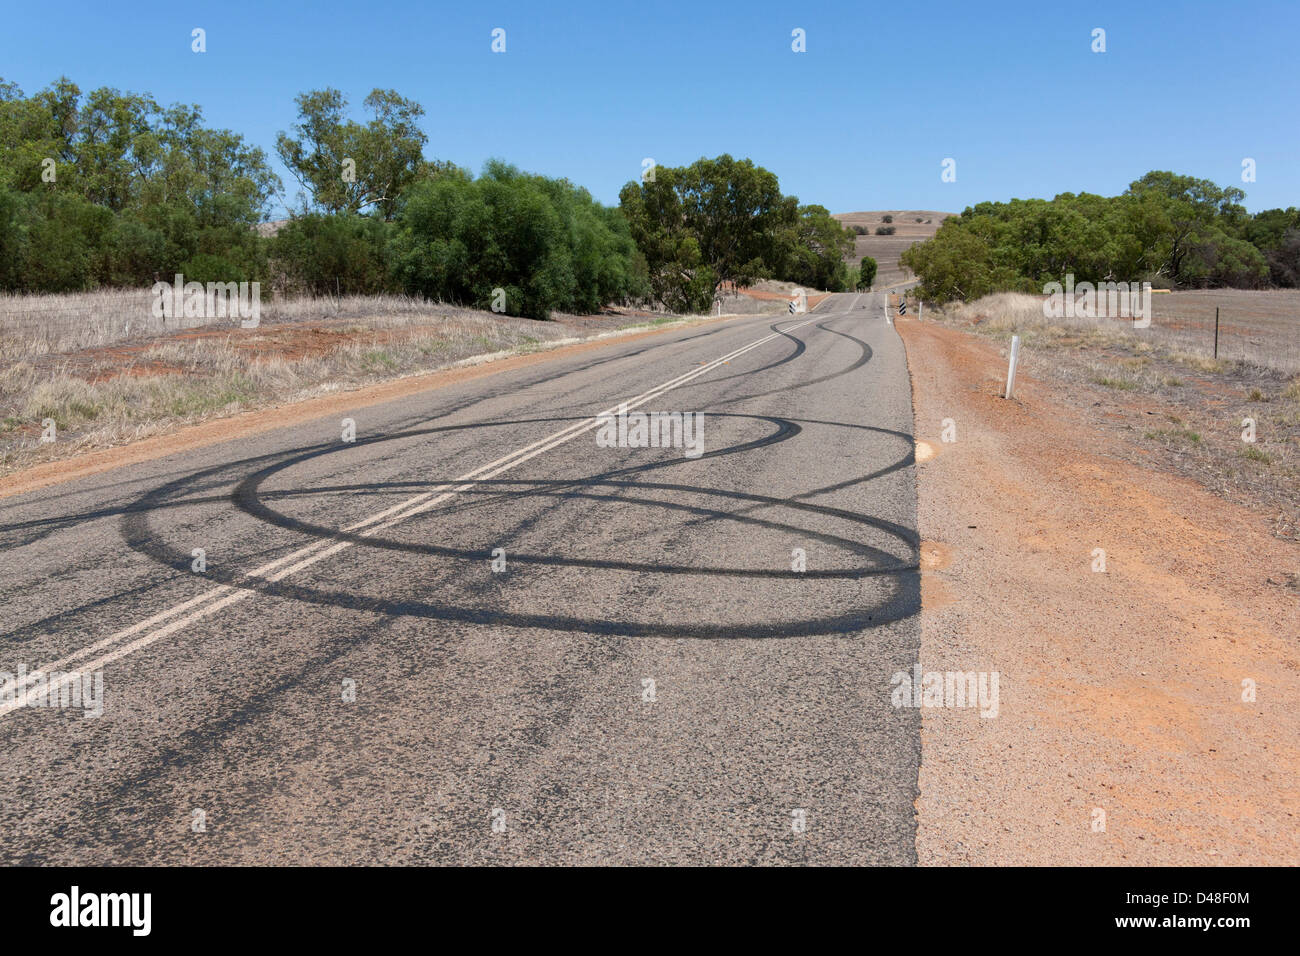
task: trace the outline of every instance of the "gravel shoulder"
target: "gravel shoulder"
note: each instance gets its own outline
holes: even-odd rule
[[[1300,694],[1300,593],[1295,586],[1300,547],[1275,533],[1266,517],[1152,461],[1135,462],[1123,436],[1089,419],[1089,391],[1064,391],[1030,375],[1019,376],[1016,402],[999,397],[1006,361],[995,345],[955,329],[906,319],[896,323],[907,348],[919,449],[918,486],[923,575],[922,668],[1000,673],[998,717],[984,718],[977,709],[923,708],[917,851],[921,864],[1290,864],[1300,863],[1300,716],[1292,703]],[[956,427],[956,442],[941,441],[945,418]],[[1254,681],[1255,700],[1243,700],[1243,681]],[[1105,550],[1105,572],[1095,571],[1096,548]]]

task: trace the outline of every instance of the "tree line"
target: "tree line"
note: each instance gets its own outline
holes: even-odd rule
[[[1045,283],[1062,281],[1068,272],[1078,281],[1151,282],[1155,288],[1171,288],[1300,286],[1300,208],[1274,209],[1251,215],[1242,207],[1243,190],[1168,171],[1151,171],[1118,196],[1064,193],[1051,200],[1037,199],[979,203],[945,220],[934,237],[903,252],[901,262],[920,278],[920,294],[934,300],[973,299],[997,291],[1041,292]]]
[[[149,284],[181,272],[190,281],[263,281],[263,292],[368,294],[396,292],[539,318],[556,311],[591,313],[612,302],[657,302],[674,311],[705,311],[725,287],[774,278],[838,292],[857,282],[843,262],[853,238],[824,208],[781,193],[776,176],[753,162],[724,155],[679,168],[659,167],[623,187],[618,207],[606,207],[568,180],[530,174],[499,160],[490,161],[477,176],[453,163],[426,159],[421,105],[390,90],[374,90],[363,100],[364,120],[350,118],[347,98],[337,89],[314,90],[298,95],[296,122],[276,138],[275,151],[300,187],[289,220],[271,236],[258,233],[284,189],[265,152],[233,131],[208,127],[198,106],[162,106],[150,96],[103,88],[85,95],[64,77],[31,97],[0,79],[0,291],[57,292]]]

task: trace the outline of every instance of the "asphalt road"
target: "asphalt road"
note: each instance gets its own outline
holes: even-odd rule
[[[337,418],[288,428],[0,500],[0,671],[103,672],[103,716],[76,708],[0,705],[0,863],[914,863],[920,715],[890,705],[890,677],[917,661],[919,603],[911,399],[903,348],[876,295],[836,295],[808,316],[753,316],[589,350],[354,412],[356,441],[344,443]],[[682,448],[601,447],[591,416],[628,400],[642,411],[703,412],[703,455],[690,458]],[[34,684],[10,685],[17,701],[40,704]],[[207,569],[191,569],[201,547]]]

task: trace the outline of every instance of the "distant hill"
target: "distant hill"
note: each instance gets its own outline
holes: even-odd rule
[[[288,219],[277,220],[260,223],[254,227],[258,234],[264,237],[274,237],[290,220]]]
[[[850,228],[862,227],[868,234],[856,236],[854,255],[849,259],[855,269],[863,257],[870,256],[878,262],[877,287],[904,279],[898,260],[902,252],[916,242],[923,241],[933,236],[943,221],[953,213],[919,210],[881,210],[833,214],[834,218]],[[879,226],[894,226],[894,235],[882,236],[874,234]],[[887,214],[893,221],[887,224],[882,220]]]

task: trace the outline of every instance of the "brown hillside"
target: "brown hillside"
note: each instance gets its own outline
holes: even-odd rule
[[[867,230],[869,234],[856,236],[854,254],[849,260],[855,269],[864,256],[874,257],[878,264],[877,286],[900,281],[904,278],[899,266],[899,255],[912,244],[931,238],[944,220],[953,213],[919,210],[881,210],[834,214],[834,218],[850,228],[860,226]],[[888,237],[875,235],[876,228],[883,225],[892,225],[896,232]],[[882,218],[887,215],[893,216],[893,223],[885,224]]]

